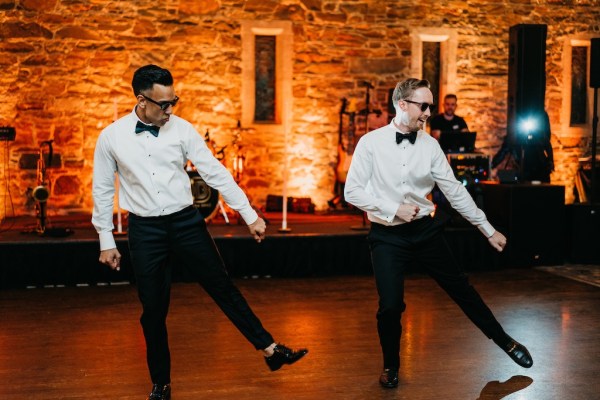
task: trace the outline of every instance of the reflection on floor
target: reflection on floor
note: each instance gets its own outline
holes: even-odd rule
[[[598,346],[600,336],[600,289],[532,268],[470,273],[470,279],[510,335],[528,347],[534,359],[532,369],[522,369],[472,325],[460,310],[430,278],[413,275],[407,277],[401,357],[400,384],[397,389],[382,389],[377,381],[382,366],[376,324],[377,296],[372,276],[358,276],[286,279],[259,279],[235,280],[264,325],[276,339],[291,347],[307,347],[311,351],[302,361],[271,373],[261,357],[224,316],[209,297],[194,283],[177,283],[173,285],[168,323],[171,348],[173,397],[179,400],[209,399],[214,400],[393,400],[501,400],[596,400],[600,391]],[[144,398],[151,388],[145,361],[145,346],[139,322],[140,308],[135,285],[101,286],[0,290],[0,377],[3,400],[53,400],[105,398],[131,400]]]
[[[571,264],[573,265],[551,266],[546,266],[536,267],[536,269],[544,271],[561,276],[581,282],[600,287],[600,265],[593,265]]]

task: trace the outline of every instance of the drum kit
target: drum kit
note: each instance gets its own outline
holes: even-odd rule
[[[186,166],[186,170],[190,179],[191,187],[193,198],[193,204],[207,221],[213,218],[217,211],[217,207],[223,208],[223,204],[220,199],[220,195],[218,191],[208,186],[199,174],[193,167],[189,169]]]
[[[191,187],[193,198],[193,204],[199,211],[206,221],[209,221],[217,215],[219,210],[227,224],[229,224],[229,218],[228,214],[233,213],[222,199],[220,193],[215,189],[209,186],[202,178],[193,164],[188,160],[185,168],[190,180]],[[238,185],[242,178],[245,156],[242,150],[241,141],[241,131],[242,131],[239,120],[231,146],[231,168],[234,179]],[[209,148],[220,162],[227,167],[228,158],[226,154],[227,145],[222,147],[218,147],[215,141],[211,139],[208,129],[205,134],[205,142]]]

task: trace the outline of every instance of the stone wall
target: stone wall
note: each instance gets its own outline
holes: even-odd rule
[[[49,214],[91,211],[91,176],[94,145],[99,132],[115,118],[131,111],[135,101],[130,86],[133,70],[150,62],[171,69],[180,101],[175,112],[193,123],[201,134],[208,129],[219,146],[230,145],[241,113],[241,51],[240,20],[292,21],[294,33],[293,108],[289,163],[290,183],[295,176],[312,176],[319,183],[307,193],[301,183],[288,185],[289,196],[310,196],[320,210],[332,196],[337,158],[338,121],[341,98],[356,99],[360,108],[364,93],[363,80],[373,83],[372,107],[387,109],[387,92],[399,80],[409,76],[411,64],[411,31],[417,27],[441,27],[458,29],[456,91],[459,95],[459,114],[466,117],[471,129],[479,132],[478,148],[493,155],[501,144],[506,131],[508,27],[520,23],[548,24],[546,105],[552,125],[556,167],[552,183],[567,185],[567,202],[573,201],[572,190],[578,157],[585,151],[591,131],[575,136],[563,131],[560,114],[564,69],[563,49],[566,36],[600,37],[600,3],[596,0],[417,1],[333,0],[152,0],[0,0],[0,126],[14,126],[17,130],[16,142],[1,142],[0,217],[12,216],[10,194],[16,215],[34,214],[34,206],[26,194],[36,183],[35,161],[42,142],[53,139],[54,152],[61,158],[48,170],[51,190]],[[281,194],[284,147],[267,132],[255,129],[243,133],[247,162],[242,184],[256,205],[263,206],[268,194]]]

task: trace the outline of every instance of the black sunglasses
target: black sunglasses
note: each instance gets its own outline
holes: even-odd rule
[[[421,111],[424,112],[429,108],[432,112],[435,108],[435,106],[434,104],[426,103],[427,102],[422,103],[413,101],[406,99],[402,100],[409,103],[415,104],[419,106]]]
[[[145,99],[158,106],[159,106],[162,111],[166,111],[169,107],[170,106],[176,106],[176,105],[179,100],[180,99],[176,96],[173,100],[169,101],[166,101],[158,102],[142,94],[141,94]]]

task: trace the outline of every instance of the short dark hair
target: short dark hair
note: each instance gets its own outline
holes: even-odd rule
[[[396,106],[400,100],[405,100],[412,96],[415,90],[423,87],[430,88],[430,84],[428,80],[412,78],[407,79],[398,83],[395,88],[392,97],[393,104]]]
[[[444,100],[451,98],[452,98],[457,101],[457,96],[454,94],[446,94],[444,98]]]
[[[132,87],[135,96],[138,96],[143,91],[152,89],[154,84],[159,84],[165,86],[173,86],[173,78],[169,70],[151,64],[139,68],[134,73],[132,81]]]

